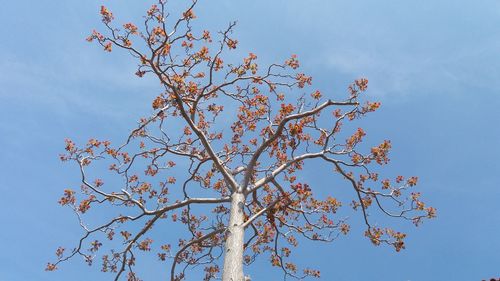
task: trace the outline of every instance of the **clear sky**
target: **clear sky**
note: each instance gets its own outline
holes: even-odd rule
[[[238,20],[236,31],[242,54],[252,51],[265,61],[282,61],[294,53],[298,54],[305,71],[314,77],[315,86],[322,89],[325,95],[341,96],[352,79],[364,76],[370,80],[369,98],[382,101],[382,109],[368,117],[364,125],[370,139],[391,139],[394,147],[388,169],[403,174],[420,176],[419,188],[425,195],[426,200],[438,209],[438,217],[416,229],[410,225],[402,227],[410,233],[406,250],[396,254],[390,247],[375,247],[363,236],[361,228],[355,223],[351,234],[330,244],[311,244],[301,250],[301,258],[322,270],[322,280],[379,280],[390,281],[477,280],[500,276],[500,144],[500,2],[496,0],[467,1],[447,0],[363,0],[274,0],[201,0],[198,10],[199,23],[218,29],[225,27],[230,20]],[[134,62],[122,52],[107,54],[95,45],[86,43],[84,39],[92,29],[101,27],[97,11],[102,3],[106,4],[122,19],[141,16],[149,5],[149,1],[46,0],[42,1],[3,1],[0,10],[0,143],[1,150],[0,163],[0,281],[46,280],[51,281],[109,280],[111,275],[99,273],[99,267],[89,268],[79,260],[63,265],[57,273],[43,272],[46,262],[54,258],[54,250],[61,244],[71,246],[80,233],[74,214],[56,203],[63,189],[76,184],[78,177],[76,167],[58,161],[66,137],[83,140],[93,137],[121,140],[138,118],[148,112],[151,98],[159,93],[154,81],[135,78]],[[255,280],[279,280],[278,271],[259,263],[247,270]],[[145,281],[167,280],[158,272],[149,272],[144,264]],[[360,221],[360,217],[352,217],[351,222]]]

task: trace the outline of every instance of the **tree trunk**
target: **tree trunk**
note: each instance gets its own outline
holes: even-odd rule
[[[242,225],[244,221],[244,212],[245,196],[241,193],[235,192],[232,196],[230,213],[230,217],[226,239],[225,246],[223,274],[222,281],[244,281],[243,266],[243,256],[244,234],[244,229]]]

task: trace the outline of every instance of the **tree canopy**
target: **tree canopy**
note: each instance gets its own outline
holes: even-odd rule
[[[350,231],[348,218],[337,213],[344,204],[359,212],[366,229],[365,235],[374,245],[387,244],[399,251],[404,248],[405,233],[372,223],[372,215],[377,214],[407,220],[418,226],[425,218],[434,218],[436,210],[424,204],[418,191],[412,191],[418,180],[416,176],[387,178],[379,176],[381,167],[389,163],[390,140],[384,140],[372,147],[364,147],[365,130],[354,125],[357,120],[378,109],[381,103],[367,101],[368,79],[360,78],[347,87],[347,93],[341,100],[333,99],[332,95],[312,88],[312,78],[300,70],[300,62],[295,54],[280,62],[267,65],[260,64],[256,54],[250,53],[239,61],[226,60],[227,54],[238,47],[238,40],[233,37],[234,22],[217,34],[194,26],[196,0],[176,17],[165,0],[160,0],[149,8],[141,25],[128,22],[118,25],[111,10],[103,6],[99,9],[106,32],[93,31],[87,40],[98,43],[107,53],[119,49],[127,52],[138,62],[137,77],[148,75],[157,79],[162,88],[160,93],[150,97],[152,112],[142,119],[121,144],[115,145],[106,140],[91,139],[85,144],[78,145],[68,139],[61,160],[75,162],[81,171],[81,190],[67,189],[59,201],[61,205],[68,206],[75,212],[84,233],[74,248],[68,251],[61,247],[56,250],[57,261],[47,264],[47,270],[55,270],[62,262],[79,255],[91,266],[98,257],[102,271],[113,273],[116,281],[125,274],[129,280],[139,280],[134,269],[139,252],[153,252],[160,260],[170,262],[170,280],[185,280],[188,267],[203,265],[206,279],[243,280],[243,265],[249,265],[263,255],[288,278],[320,277],[318,269],[297,267],[292,251],[302,239],[329,242]],[[317,165],[329,166],[331,173],[317,176],[341,179],[326,187],[312,186],[303,177],[301,172]],[[157,233],[182,225],[187,231],[176,241],[161,241]],[[334,197],[336,188],[352,189],[352,200],[344,201]],[[92,210],[102,222],[92,226],[87,225],[86,217]],[[316,190],[328,187],[329,197],[316,196]]]

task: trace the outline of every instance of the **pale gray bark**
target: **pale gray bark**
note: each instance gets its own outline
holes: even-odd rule
[[[222,281],[244,281],[243,266],[243,256],[244,234],[244,214],[243,210],[245,202],[245,195],[235,191],[231,197],[231,204],[230,217],[225,245],[223,274]]]

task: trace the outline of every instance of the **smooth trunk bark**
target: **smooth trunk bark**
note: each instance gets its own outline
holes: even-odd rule
[[[223,274],[222,281],[244,281],[243,264],[244,227],[242,226],[244,221],[244,211],[245,198],[244,194],[235,192],[232,196],[229,222],[225,245]]]

